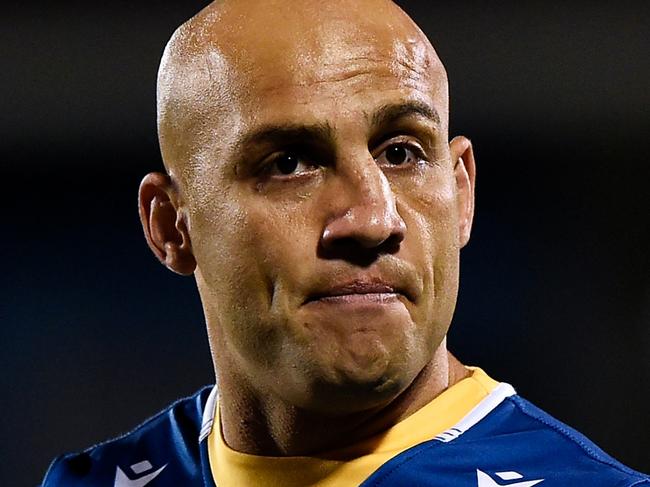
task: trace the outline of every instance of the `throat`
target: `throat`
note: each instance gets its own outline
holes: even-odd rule
[[[220,413],[221,429],[224,441],[233,450],[247,454],[279,457],[325,455],[329,452],[343,450],[382,433],[420,409],[452,385],[469,375],[467,369],[445,349],[444,342],[440,349],[404,391],[387,403],[375,408],[345,415],[332,416],[288,405],[274,396],[261,397],[256,394],[244,394],[240,382],[238,388],[228,387],[228,381],[220,380]]]

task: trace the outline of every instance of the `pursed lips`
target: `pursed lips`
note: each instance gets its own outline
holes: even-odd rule
[[[379,281],[370,281],[356,280],[346,283],[332,286],[323,292],[319,292],[309,297],[305,302],[305,304],[316,302],[336,304],[371,303],[387,303],[395,300],[401,295],[409,299],[409,298],[401,289],[396,286]]]

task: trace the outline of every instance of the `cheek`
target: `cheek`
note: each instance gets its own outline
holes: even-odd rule
[[[192,235],[192,245],[197,261],[197,266],[214,297],[213,301],[219,302],[222,311],[233,308],[237,312],[245,311],[245,316],[257,315],[270,301],[269,291],[272,286],[267,271],[273,247],[278,244],[277,237],[270,230],[271,225],[269,221],[239,207],[232,205],[225,211],[217,211],[196,215]]]
[[[311,212],[308,208],[295,205],[276,205],[266,202],[251,209],[247,212],[246,226],[256,242],[254,247],[260,260],[259,264],[264,267],[265,273],[274,281],[281,278],[286,272],[291,273],[308,253],[315,255],[316,247],[311,229],[306,219]]]
[[[397,195],[398,205],[401,203],[407,213],[414,221],[416,232],[421,233],[424,240],[433,243],[441,240],[445,241],[455,235],[458,231],[456,223],[457,219],[456,188],[453,172],[447,168],[447,163],[441,162],[442,166],[433,166],[424,168],[418,176],[391,181],[391,185],[395,194]]]
[[[451,174],[431,170],[428,177],[419,179],[412,184],[400,199],[403,213],[407,224],[407,234],[406,249],[409,253],[408,258],[413,259],[421,270],[423,281],[423,304],[419,306],[417,320],[421,323],[434,323],[432,330],[439,334],[440,330],[449,326],[455,305],[458,283],[458,260],[459,256],[457,212],[455,184]]]
[[[256,226],[247,213],[236,205],[203,207],[192,215],[192,226],[191,231],[192,247],[197,263],[196,279],[212,343],[222,343],[218,353],[231,357],[242,371],[250,370],[253,358],[256,363],[253,367],[270,366],[278,340],[272,327],[268,326],[267,316],[270,305],[270,283],[263,269],[265,261],[263,239],[264,229]],[[221,365],[226,358],[216,357]]]
[[[247,361],[264,359],[269,362],[277,355],[275,349],[279,349],[286,318],[285,313],[288,304],[284,302],[285,293],[276,291],[289,283],[300,282],[300,273],[309,265],[310,251],[315,255],[315,244],[311,244],[311,232],[306,230],[307,224],[304,216],[310,213],[307,209],[297,208],[293,205],[271,204],[258,198],[250,198],[240,195],[232,200],[238,203],[206,205],[192,215],[191,238],[201,280],[200,292],[208,320],[212,316],[217,316],[227,338]]]

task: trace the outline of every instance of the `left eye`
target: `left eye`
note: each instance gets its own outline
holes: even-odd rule
[[[418,161],[421,157],[415,149],[403,144],[392,144],[382,151],[376,159],[378,163],[393,166],[399,166],[408,164],[412,164]]]

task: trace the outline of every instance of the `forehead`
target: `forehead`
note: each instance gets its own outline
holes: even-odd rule
[[[227,2],[217,18],[208,16],[199,30],[206,45],[204,56],[210,77],[206,82],[214,83],[215,73],[226,74],[229,80],[220,86],[230,93],[229,99],[257,114],[267,110],[278,110],[277,105],[299,109],[301,105],[313,105],[318,102],[331,103],[359,94],[372,97],[373,90],[401,90],[429,97],[436,103],[446,103],[446,74],[432,47],[419,29],[393,3],[380,1],[278,2],[266,0],[259,6],[254,2]],[[265,13],[243,18],[252,8]]]

